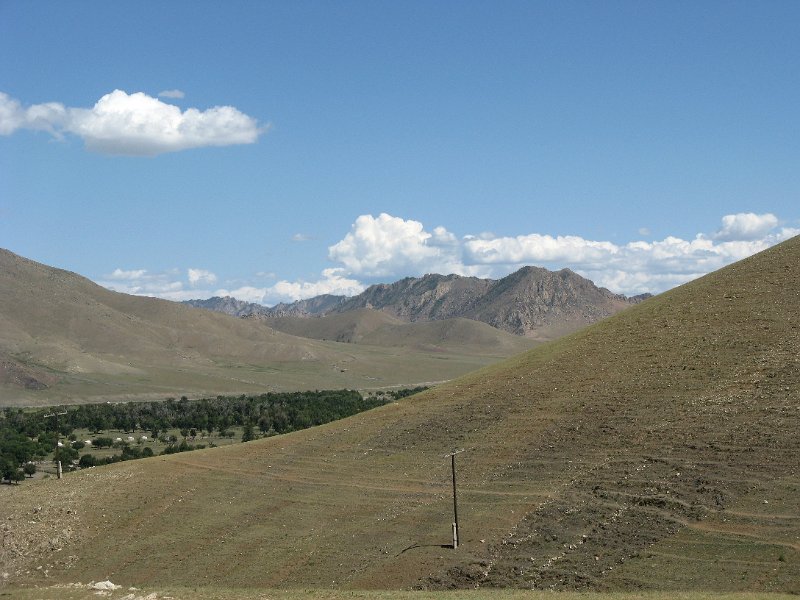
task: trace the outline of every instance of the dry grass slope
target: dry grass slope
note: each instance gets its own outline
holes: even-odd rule
[[[110,579],[124,585],[370,589],[517,587],[565,590],[703,590],[707,592],[800,593],[800,396],[800,237],[637,306],[588,329],[401,402],[312,430],[237,446],[120,464],[2,491],[5,519],[0,559],[12,582],[56,581],[62,582]],[[456,551],[444,547],[450,540],[449,463],[443,455],[452,448],[466,448],[459,457],[460,513],[463,545]]]
[[[444,352],[450,351],[465,354],[513,355],[532,348],[537,344],[533,340],[514,335],[474,320],[463,318],[453,318],[436,321],[406,322],[385,312],[369,309],[357,309],[341,313],[333,313],[320,317],[285,317],[261,319],[272,328],[292,335],[321,340],[328,340],[385,347],[402,347]]]

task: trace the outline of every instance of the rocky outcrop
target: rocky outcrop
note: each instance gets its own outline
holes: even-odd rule
[[[204,300],[198,299],[184,301],[184,303],[197,308],[202,308],[238,317],[258,317],[273,318],[291,316],[307,317],[326,314],[337,308],[346,300],[346,296],[322,295],[316,297],[291,303],[280,303],[271,308],[259,304],[238,300],[230,296],[209,298]]]
[[[556,272],[536,267],[525,267],[499,280],[480,279],[472,277],[429,275],[419,278],[407,278],[392,284],[374,285],[336,309],[340,312],[360,308],[371,308],[384,311],[408,321],[435,320],[460,317],[481,321],[500,329],[520,335],[535,335],[541,331],[563,332],[598,321],[642,300],[645,296],[630,298],[596,286],[590,281],[567,269]]]

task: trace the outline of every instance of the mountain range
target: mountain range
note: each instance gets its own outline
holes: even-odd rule
[[[539,267],[525,267],[499,280],[484,279],[454,275],[429,274],[419,278],[408,277],[394,283],[373,285],[355,297],[325,295],[288,304],[280,304],[271,308],[226,297],[216,297],[205,300],[189,300],[187,304],[240,317],[261,318],[277,329],[288,323],[285,317],[320,317],[363,309],[377,310],[407,322],[433,321],[452,318],[464,318],[482,322],[504,331],[541,340],[552,339],[612,315],[649,297],[645,294],[629,298],[596,286],[590,281],[567,269],[554,272]]]

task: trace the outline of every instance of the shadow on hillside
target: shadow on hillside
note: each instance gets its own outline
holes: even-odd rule
[[[414,549],[419,548],[430,547],[448,549],[453,549],[453,544],[414,544],[404,549],[395,556],[399,556],[408,551]]]

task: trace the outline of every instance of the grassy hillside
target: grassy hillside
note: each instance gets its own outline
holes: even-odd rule
[[[258,319],[274,329],[292,335],[314,339],[331,340],[350,343],[354,343],[362,341],[364,335],[388,325],[401,325],[401,320],[386,313],[369,309],[359,309],[340,314],[334,313],[319,317],[311,317],[289,316]]]
[[[40,581],[83,582],[108,578],[126,586],[307,587],[347,589],[385,589],[517,586],[536,589],[763,591],[800,592],[800,394],[800,237],[649,301],[588,329],[414,397],[326,426],[237,446],[137,461],[0,490],[6,520],[0,559],[13,584]],[[462,547],[449,549],[452,514],[449,461],[444,454],[455,448],[467,450],[458,456]]]
[[[327,340],[387,347],[403,347],[437,351],[452,351],[467,354],[472,353],[510,355],[532,348],[535,344],[532,340],[511,334],[471,319],[455,318],[438,321],[407,323],[385,312],[369,309],[357,309],[341,313],[331,313],[321,317],[285,317],[264,319],[265,323],[274,329],[293,335],[314,339]]]
[[[414,344],[403,347],[370,348],[296,337],[229,316],[158,299],[133,296],[111,292],[75,274],[41,265],[0,249],[0,405],[33,404],[90,400],[162,398],[172,395],[205,395],[322,388],[372,388],[446,380],[528,348],[530,344],[501,344],[494,347],[443,345],[422,353]]]

